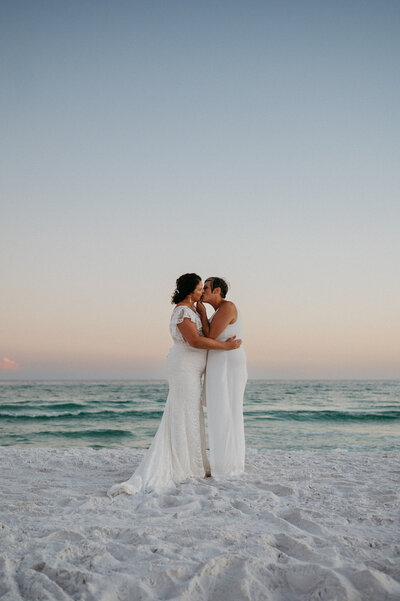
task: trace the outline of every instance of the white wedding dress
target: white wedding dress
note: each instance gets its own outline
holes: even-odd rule
[[[245,453],[245,443],[243,413],[243,397],[248,375],[247,372],[245,351],[242,346],[238,349],[227,351],[209,350],[206,369],[205,382],[205,399],[207,407],[208,440],[209,444],[211,470],[212,476],[230,476],[242,473],[244,469]],[[216,340],[224,341],[233,336],[242,339],[242,329],[241,318],[238,311],[236,322],[228,325]],[[216,313],[216,312],[210,317],[210,323]]]
[[[190,477],[204,477],[210,468],[205,449],[205,433],[203,409],[201,403],[201,380],[205,367],[207,355],[207,350],[193,348],[183,338],[177,326],[186,318],[195,323],[198,333],[203,336],[201,321],[197,313],[187,306],[177,305],[173,311],[170,323],[170,331],[174,344],[167,357],[166,364],[169,387],[169,391],[161,422],[150,447],[136,471],[129,480],[113,486],[107,493],[112,496],[122,493],[132,494],[142,491],[146,492],[166,487],[171,487]]]

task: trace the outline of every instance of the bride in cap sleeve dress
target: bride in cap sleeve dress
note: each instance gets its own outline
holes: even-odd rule
[[[189,477],[204,477],[210,475],[210,468],[205,449],[205,435],[203,411],[201,403],[201,379],[205,368],[208,349],[216,352],[227,351],[239,348],[241,341],[231,337],[225,341],[218,341],[204,336],[201,320],[193,305],[200,300],[203,290],[201,278],[197,274],[189,273],[178,278],[172,301],[175,305],[170,322],[170,332],[174,343],[167,357],[166,363],[169,391],[162,419],[152,443],[139,466],[129,480],[112,486],[107,494],[114,496],[122,493],[131,494],[175,486]]]
[[[233,476],[244,472],[245,452],[245,443],[243,413],[243,397],[248,376],[247,371],[245,350],[241,347],[229,353],[210,350],[208,354],[204,385],[207,408],[208,439],[209,443],[211,469],[213,476]],[[205,280],[202,301],[197,304],[197,310],[201,313],[204,334],[221,342],[232,336],[242,338],[241,316],[234,303],[224,300],[229,287],[222,278],[214,277]],[[204,306],[201,302],[210,303],[216,311],[208,321]]]

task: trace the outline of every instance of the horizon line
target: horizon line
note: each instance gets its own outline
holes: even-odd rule
[[[0,377],[0,383],[27,382],[155,382],[153,381],[168,382],[167,378],[160,378],[158,377],[152,378],[69,378],[4,378],[4,379]],[[284,377],[280,378],[258,377],[251,377],[246,381],[269,381],[273,382],[280,381],[400,381],[400,376],[395,377],[311,377]]]

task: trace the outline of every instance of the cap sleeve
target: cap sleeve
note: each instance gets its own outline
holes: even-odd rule
[[[178,306],[174,311],[171,320],[171,325],[177,325],[183,322],[184,319],[187,318],[191,320],[192,322],[196,323],[196,316],[192,310],[185,306]]]

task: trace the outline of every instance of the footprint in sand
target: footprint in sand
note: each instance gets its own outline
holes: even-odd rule
[[[317,557],[316,553],[312,551],[311,547],[305,542],[300,541],[293,538],[284,533],[274,535],[275,542],[273,545],[276,549],[284,553],[290,557],[304,561],[315,561]]]
[[[324,536],[324,531],[319,525],[312,521],[308,519],[303,517],[301,510],[295,509],[287,513],[281,515],[280,517],[294,526],[300,529],[310,533]]]

